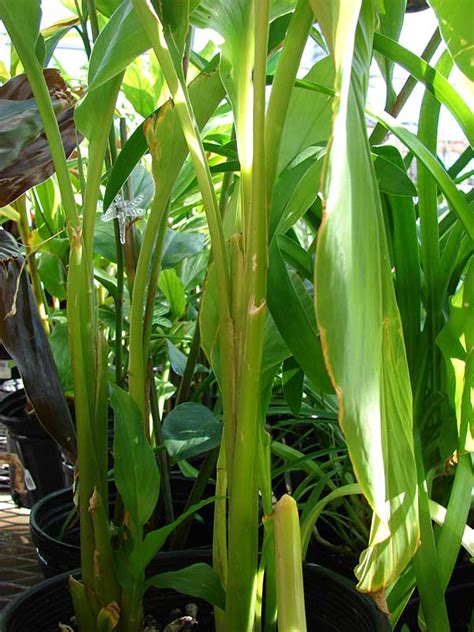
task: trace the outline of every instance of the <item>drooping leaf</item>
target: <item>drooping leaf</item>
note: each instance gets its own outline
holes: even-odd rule
[[[160,476],[153,449],[147,441],[144,431],[144,421],[136,404],[130,395],[112,383],[110,386],[111,404],[114,411],[115,428],[114,439],[114,468],[116,484],[125,506],[135,524],[137,529],[141,529],[152,514],[159,496]]]
[[[222,433],[222,424],[206,406],[192,402],[186,402],[173,409],[164,419],[162,429],[164,442],[169,455],[175,462],[183,459],[187,459],[210,450],[220,445]]]
[[[222,585],[220,577],[215,570],[208,565],[203,563],[197,563],[181,570],[163,573],[150,578],[146,583],[147,587],[153,586],[159,588],[171,588],[181,593],[206,600],[207,602],[224,610],[225,606],[225,591]]]
[[[4,230],[0,228],[0,335],[2,343],[19,368],[28,397],[31,401],[40,422],[48,433],[68,452],[74,457],[76,453],[75,432],[69,409],[66,403],[49,343],[41,322],[23,261],[14,238]]]
[[[310,0],[334,59],[336,74],[333,130],[326,168],[324,220],[318,236],[315,282],[316,307],[325,357],[339,401],[339,417],[357,479],[374,512],[368,548],[363,553],[356,571],[360,590],[374,592],[389,584],[400,575],[414,554],[418,543],[417,479],[412,436],[412,394],[401,324],[392,281],[382,210],[367,138],[364,111],[371,59],[371,46],[375,18],[372,3]]]
[[[474,81],[474,67],[473,60],[474,38],[472,25],[473,13],[472,3],[468,0],[456,0],[456,2],[452,2],[448,0],[427,0],[436,13],[439,22],[439,26],[442,36],[455,63],[466,76],[472,81]]]
[[[6,154],[0,173],[0,206],[5,206],[34,186],[49,178],[54,172],[54,166],[40,116],[36,109],[31,88],[25,75],[18,75],[10,80],[0,88],[0,98],[14,108],[25,102],[30,105],[24,113],[29,115],[30,122],[28,126],[31,131],[11,128],[15,119],[11,119],[3,133],[0,127],[0,146]],[[43,73],[53,102],[66,156],[71,154],[81,136],[76,133],[73,118],[75,101],[57,69],[45,69]],[[10,146],[14,151],[8,155]]]

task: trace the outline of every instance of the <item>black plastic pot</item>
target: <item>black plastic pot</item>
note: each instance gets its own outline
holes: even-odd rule
[[[304,572],[307,621],[307,629],[312,632],[390,632],[390,626],[387,619],[377,608],[370,598],[356,591],[350,582],[334,573],[319,566],[307,564]],[[67,622],[72,615],[72,606],[67,586],[68,572],[41,583],[38,587],[29,590],[7,607],[3,614],[0,626],[1,632],[51,632],[57,629],[58,622]],[[150,590],[145,597],[145,611],[156,615],[162,612],[169,612],[170,608],[182,606],[190,599],[171,591]],[[192,602],[198,602],[204,616],[198,629],[202,632],[214,632],[210,607],[193,598]],[[188,563],[195,563],[195,558],[188,559]]]
[[[80,564],[79,525],[77,517],[66,531],[61,539],[60,536],[63,526],[73,510],[73,497],[72,488],[66,488],[44,498],[34,506],[30,515],[30,528],[32,539],[36,547],[40,568],[45,577],[51,577],[67,570],[76,569]],[[188,548],[204,548],[209,552],[212,542],[213,505],[211,504],[202,508],[194,518],[188,542]],[[194,480],[180,477],[171,477],[171,484],[174,510],[177,517],[181,514],[193,484]],[[111,511],[115,497],[115,490],[111,484],[110,493]],[[158,554],[162,560],[175,554],[162,551]],[[213,492],[212,487],[208,490],[208,496],[212,496]]]
[[[35,502],[52,492],[64,488],[64,477],[61,464],[62,460],[59,449],[55,443],[44,430],[34,415],[27,415],[25,411],[26,401],[25,393],[22,389],[8,395],[0,403],[0,422],[7,428],[7,450],[18,455],[24,467],[29,473],[28,480],[33,482],[34,488],[30,489],[26,495],[21,496],[14,490],[12,471],[10,475],[10,487],[13,499],[17,505],[25,507],[32,507]]]
[[[474,565],[467,563],[455,569],[445,595],[451,632],[471,632],[469,625],[474,612]],[[395,628],[395,632],[400,632],[403,625],[407,625],[410,631],[414,632],[419,630],[417,619],[420,602],[419,598],[416,594],[409,602]]]

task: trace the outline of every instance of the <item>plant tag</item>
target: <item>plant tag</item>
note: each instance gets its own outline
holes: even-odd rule
[[[24,473],[24,479],[25,485],[28,491],[32,491],[36,490],[36,485],[32,476],[28,469],[25,468]]]
[[[11,379],[12,373],[10,365],[9,367],[9,362],[6,360],[0,360],[0,379],[4,379],[6,380]]]

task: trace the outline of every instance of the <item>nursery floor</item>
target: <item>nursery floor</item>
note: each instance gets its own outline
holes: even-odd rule
[[[11,498],[8,486],[8,469],[0,467],[0,610],[15,596],[30,587],[40,582],[42,578],[37,564],[35,550],[30,538],[29,527],[29,509],[16,507]],[[3,441],[4,435],[0,431],[0,450],[4,449]]]

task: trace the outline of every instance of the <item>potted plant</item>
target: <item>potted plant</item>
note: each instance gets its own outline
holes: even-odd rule
[[[76,112],[76,123],[89,142],[88,171],[81,218],[78,214],[65,159],[35,51],[39,10],[36,3],[0,4],[0,13],[29,77],[45,125],[68,222],[70,242],[67,300],[78,434],[82,577],[69,580],[79,629],[140,630],[143,622],[143,591],[150,586],[174,586],[213,603],[216,630],[250,630],[262,625],[262,594],[266,629],[275,629],[278,612],[280,630],[306,629],[301,555],[322,506],[310,506],[302,522],[301,538],[296,504],[286,495],[273,507],[269,440],[263,426],[273,379],[283,360],[292,354],[322,397],[334,388],[340,403],[339,413],[358,483],[334,490],[330,498],[363,492],[373,509],[370,539],[357,570],[360,586],[385,606],[384,591],[402,575],[418,547],[419,514],[424,535],[431,529],[412,432],[411,350],[399,296],[395,296],[384,217],[364,117],[373,42],[379,54],[399,59],[468,125],[464,106],[437,72],[420,72],[418,58],[407,57],[392,40],[375,32],[379,6],[372,2],[341,3],[299,0],[293,12],[286,3],[250,2],[153,3],[137,0],[120,4],[100,33],[93,1],[89,6],[95,43],[90,61],[88,94]],[[223,438],[217,464],[213,564],[146,578],[145,568],[176,524],[147,532],[146,525],[158,498],[160,472],[146,434],[149,396],[148,374],[150,310],[160,269],[171,195],[188,150],[209,226],[212,256],[200,312],[201,343],[219,383],[223,413]],[[147,145],[151,153],[155,192],[132,277],[127,392],[116,383],[109,388],[115,415],[115,481],[125,509],[123,523],[111,540],[107,516],[108,496],[106,456],[107,345],[96,320],[92,262],[95,215],[104,158],[116,98],[126,66],[151,46],[171,96],[128,142],[109,175],[103,206],[110,204]],[[323,218],[318,230],[315,281],[317,323],[305,311],[307,288],[287,272],[282,252],[304,269],[308,262],[291,240],[296,222],[316,200],[324,163]],[[223,154],[237,161],[238,178],[222,178],[219,203],[200,130],[226,94],[232,111],[236,134]],[[220,60],[193,59],[202,72],[187,86],[182,61],[190,58],[187,43],[190,22],[210,26],[221,35]],[[380,114],[382,122],[401,137],[436,178],[470,235],[470,221],[465,202],[430,153],[386,115]],[[297,81],[297,71],[310,32],[328,54],[308,79]],[[405,6],[399,2],[394,13],[382,13],[380,30],[396,37]],[[428,576],[425,538],[415,560],[420,588]],[[280,50],[267,107],[267,59],[269,51]],[[400,177],[397,160],[380,150],[379,170]],[[439,630],[443,624],[442,603],[422,602],[429,626],[442,610]],[[262,496],[264,535],[259,559],[258,490]],[[115,207],[118,223],[125,222],[134,209],[122,204]],[[319,95],[317,100],[298,98],[299,90]],[[307,605],[306,616],[311,630],[316,625]],[[316,14],[323,35],[312,28]],[[299,327],[300,341],[288,324]],[[391,70],[384,66],[388,83]]]

